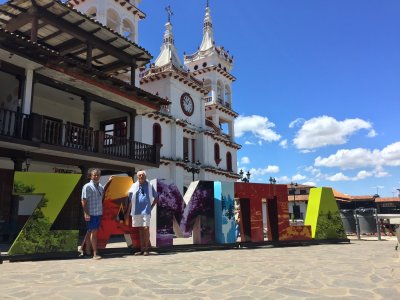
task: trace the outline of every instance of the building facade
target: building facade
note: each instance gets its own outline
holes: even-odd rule
[[[202,42],[197,52],[191,55],[184,55],[183,63],[175,47],[173,28],[169,12],[165,30],[161,50],[154,62],[142,69],[135,83],[142,89],[169,101],[169,105],[162,106],[160,110],[138,115],[135,121],[136,137],[146,144],[161,144],[160,157],[160,166],[156,168],[146,168],[149,178],[162,178],[175,183],[182,193],[193,180],[237,181],[238,177],[237,172],[237,151],[242,147],[234,141],[234,121],[238,114],[232,109],[232,84],[236,78],[230,73],[233,66],[233,57],[222,47],[217,47],[214,39],[210,9],[207,5],[205,15]],[[70,2],[77,9],[94,17],[99,21],[136,42],[140,39],[137,34],[139,21],[145,15],[137,8],[140,1],[125,1],[75,0]],[[127,74],[120,74],[120,79]]]
[[[6,1],[1,7],[0,14],[0,231],[16,227],[13,223],[17,218],[20,204],[12,194],[14,171],[86,174],[89,167],[101,168],[104,174],[131,173],[138,169],[157,168],[160,163],[160,145],[144,144],[137,135],[136,120],[138,115],[156,111],[169,102],[136,86],[138,69],[150,61],[152,55],[131,40],[61,1],[45,0]],[[71,196],[71,206],[64,220],[78,220],[80,211],[80,184]],[[86,180],[86,176],[82,176],[82,185]]]

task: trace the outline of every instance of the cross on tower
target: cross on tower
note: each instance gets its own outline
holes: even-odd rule
[[[168,17],[168,22],[170,22],[171,18],[171,17],[173,14],[173,12],[170,6],[171,5],[167,5],[169,6],[164,9],[167,11]]]
[[[206,3],[206,7],[209,7],[209,0],[207,0]]]

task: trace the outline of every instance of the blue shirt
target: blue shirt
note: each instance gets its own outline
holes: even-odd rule
[[[151,213],[151,203],[150,198],[148,194],[149,189],[148,184],[150,184],[146,181],[143,185],[139,185],[139,189],[137,193],[136,194],[135,204],[134,215],[150,215]],[[151,186],[154,199],[155,198],[157,198],[157,193],[155,190],[153,186]]]
[[[92,179],[89,183],[85,184],[82,190],[82,194],[81,199],[86,200],[87,202],[87,210],[89,214],[90,215],[94,216],[98,216],[102,215],[103,211],[102,206],[102,201],[104,190],[103,186],[100,184],[93,183]]]

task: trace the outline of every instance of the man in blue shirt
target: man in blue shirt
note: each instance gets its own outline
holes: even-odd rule
[[[89,183],[85,184],[82,190],[81,202],[83,210],[87,228],[87,233],[85,236],[86,254],[90,256],[90,246],[93,251],[93,259],[102,259],[97,253],[97,232],[100,226],[101,219],[103,212],[102,202],[103,198],[104,190],[103,186],[99,183],[100,179],[101,171],[98,169],[90,169],[89,173],[91,181]],[[80,249],[81,255],[83,255],[83,249]]]
[[[132,226],[137,227],[139,231],[140,245],[141,251],[134,254],[136,255],[142,255],[146,256],[149,255],[150,239],[150,234],[149,230],[151,214],[151,210],[157,202],[158,196],[157,192],[151,184],[146,178],[146,172],[143,170],[139,170],[137,174],[138,181],[134,183],[128,192],[129,205],[126,213],[130,213],[132,217]]]

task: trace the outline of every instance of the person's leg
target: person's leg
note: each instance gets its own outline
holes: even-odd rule
[[[90,231],[86,231],[88,232],[86,233],[82,247],[82,252],[83,250],[83,245],[85,245],[85,251],[86,255],[90,255],[91,253],[91,241],[90,239],[91,233]]]
[[[150,237],[149,228],[150,227],[147,226],[143,227],[143,231],[144,247],[144,251],[143,249],[144,255],[148,255],[149,253],[150,241]]]
[[[91,244],[93,251],[93,257],[97,257],[98,256],[97,251],[97,230],[92,230],[91,233]]]

